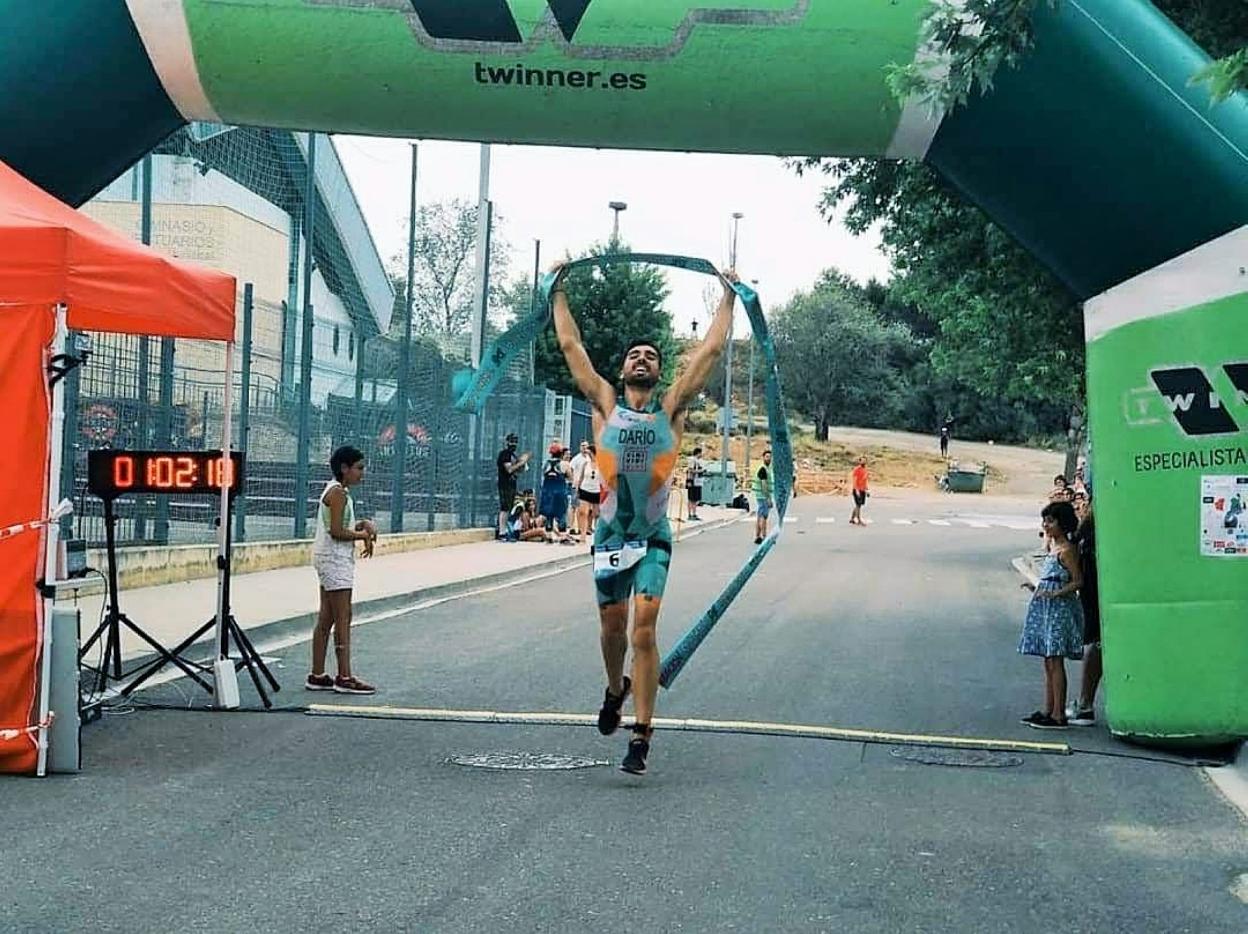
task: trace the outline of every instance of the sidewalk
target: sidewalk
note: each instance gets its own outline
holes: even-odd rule
[[[426,600],[523,580],[535,574],[565,569],[588,562],[586,547],[486,541],[399,553],[357,561],[353,601],[357,618],[372,612],[385,612]],[[231,582],[231,607],[238,624],[255,637],[258,630],[311,629],[320,604],[316,575],[310,565],[233,575]],[[120,610],[167,649],[175,646],[216,614],[217,580],[213,578],[120,591]],[[703,506],[704,521],[683,524],[681,541],[738,520],[742,511]],[[99,623],[105,595],[81,596],[81,640],[84,644]],[[122,656],[131,660],[151,653],[149,645],[122,626]],[[100,647],[94,645],[86,661],[93,664]]]

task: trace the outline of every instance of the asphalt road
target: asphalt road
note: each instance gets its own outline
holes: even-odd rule
[[[336,698],[302,692],[307,646],[283,652],[281,712],[224,714],[130,708],[111,713],[84,732],[86,769],[81,775],[0,782],[7,827],[0,858],[0,931],[487,931],[1241,932],[1248,929],[1248,908],[1229,891],[1248,866],[1248,828],[1195,768],[1116,743],[1100,728],[1042,735],[1017,723],[1043,693],[1039,661],[1014,654],[1024,597],[1008,561],[1037,540],[1019,511],[988,500],[870,501],[868,529],[846,526],[843,503],[813,498],[795,500],[782,542],[661,702],[659,715],[771,721],[1029,740],[1063,738],[1082,751],[1071,756],[1018,755],[985,769],[922,763],[896,745],[724,734],[658,733],[644,779],[617,771],[626,736],[601,737],[591,728],[333,719],[303,715],[297,706]],[[363,626],[355,634],[357,671],[382,685],[382,694],[351,703],[474,709],[593,712],[603,689],[588,571],[579,571]],[[744,522],[678,546],[660,631],[667,646],[731,576],[752,546]],[[451,756],[491,753],[571,755],[607,764],[570,771],[492,771],[451,764]],[[176,682],[148,693],[148,699],[204,701]]]

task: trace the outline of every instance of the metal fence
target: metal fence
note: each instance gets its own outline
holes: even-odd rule
[[[495,457],[507,433],[515,430],[526,450],[543,448],[548,394],[544,388],[505,378],[476,419],[453,409],[449,376],[464,364],[425,352],[413,362],[406,419],[397,416],[397,374],[387,366],[370,369],[369,363],[392,358],[391,342],[379,337],[363,343],[356,377],[310,405],[308,461],[311,466],[305,487],[299,490],[297,449],[300,397],[269,372],[249,333],[244,333],[236,359],[233,430],[236,449],[247,452],[243,492],[235,500],[233,533],[236,541],[277,540],[310,537],[318,497],[330,478],[328,459],[337,445],[352,444],[367,458],[365,482],[355,491],[357,515],[372,517],[382,531],[421,531],[493,525],[497,512]],[[97,333],[89,362],[66,381],[66,445],[61,492],[75,501],[74,535],[96,546],[104,540],[103,504],[86,490],[87,452],[97,449],[203,450],[220,448],[224,399],[224,353],[222,345]],[[210,542],[215,538],[219,501],[215,496],[179,495],[124,496],[115,503],[119,544],[184,544]]]
[[[239,282],[232,429],[236,449],[246,452],[245,485],[235,502],[233,534],[236,541],[310,538],[317,501],[329,477],[328,458],[337,445],[352,444],[366,455],[366,480],[354,493],[358,515],[372,517],[381,531],[419,531],[493,525],[497,514],[495,456],[509,431],[518,433],[526,450],[544,449],[553,394],[532,385],[530,358],[518,361],[478,417],[453,410],[450,379],[469,359],[470,334],[402,326],[408,310],[396,297],[404,263],[381,256],[329,137],[258,128],[194,124],[175,133],[83,207],[88,214],[161,251],[230,272]],[[223,343],[95,333],[92,357],[66,379],[66,419],[61,488],[75,503],[72,534],[96,545],[104,540],[103,507],[86,489],[86,456],[92,449],[199,450],[220,448],[224,401],[225,349]],[[116,540],[122,544],[199,544],[215,539],[219,504],[215,496],[124,496],[116,502]]]

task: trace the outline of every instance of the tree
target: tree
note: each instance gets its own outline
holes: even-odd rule
[[[417,212],[412,310],[414,333],[441,339],[471,332],[476,274],[475,264],[478,216],[478,206],[455,199],[422,206]],[[491,241],[489,306],[497,307],[502,289],[494,284],[503,281],[507,270],[508,254],[506,244],[499,232],[501,218],[495,218]],[[407,253],[402,251],[390,260],[390,275],[398,284],[406,281]],[[398,316],[398,335],[402,333],[402,311]]]
[[[663,382],[669,382],[676,367],[677,346],[672,333],[670,316],[663,306],[668,294],[665,278],[657,267],[628,264],[613,264],[605,267],[584,267],[571,270],[565,281],[569,303],[581,333],[583,342],[595,369],[606,379],[615,381],[621,367],[624,348],[633,338],[646,338],[656,342],[663,356]],[[536,341],[535,379],[560,393],[579,395],[551,326]],[[526,313],[529,284],[514,289],[521,300],[521,312]],[[597,243],[583,255],[596,255],[606,251],[605,246]],[[613,245],[613,251],[626,252],[626,245]]]
[[[926,165],[867,160],[809,161],[795,164],[799,172],[817,166],[834,182],[824,193],[821,208],[829,219],[836,208],[846,207],[846,225],[859,234],[877,223],[896,274],[882,302],[877,288],[870,300],[882,311],[887,304],[920,338],[929,337],[929,377],[976,396],[977,408],[990,409],[1000,402],[1030,404],[1037,423],[1046,423],[1055,407],[1064,409],[1082,398],[1083,350],[1081,319],[1075,297],[983,212],[971,205]],[[889,80],[898,95],[917,94],[941,110],[964,103],[972,93],[988,90],[997,67],[1015,64],[1032,42],[1030,18],[1039,0],[971,0],[957,5],[941,0],[930,8],[924,34],[950,57],[947,78],[915,67],[893,69]],[[1248,42],[1248,5],[1240,0],[1157,0],[1158,6],[1213,55],[1231,56]],[[1219,81],[1236,80],[1233,61],[1222,61]],[[973,19],[982,28],[978,35],[968,35],[964,28]]]
[[[903,325],[882,322],[854,284],[832,269],[824,273],[811,291],[798,294],[774,315],[771,326],[782,383],[789,404],[815,421],[818,440],[827,440],[829,426],[835,422],[867,426],[896,425],[905,403],[903,369],[914,353],[914,339]]]
[[[949,68],[935,69],[923,61],[889,67],[887,78],[895,95],[902,101],[916,95],[940,113],[966,103],[973,92],[988,93],[998,68],[1015,66],[1034,43],[1032,15],[1041,3],[1060,4],[1064,0],[935,0],[924,14],[922,38],[925,47],[940,55]],[[1192,82],[1208,85],[1214,105],[1248,87],[1248,5],[1241,0],[1154,0],[1155,5],[1217,60],[1192,76]]]
[[[933,373],[972,387],[984,397],[1001,396],[1009,400],[1070,403],[1082,396],[1083,343],[1079,303],[1067,288],[979,209],[966,202],[932,170],[923,164],[867,160],[848,160],[820,165],[836,184],[825,190],[821,208],[827,216],[844,204],[846,226],[858,234],[879,223],[883,245],[893,262],[895,274],[886,302],[900,315],[904,308],[920,333],[933,334],[916,326],[925,318],[936,327],[929,350]]]

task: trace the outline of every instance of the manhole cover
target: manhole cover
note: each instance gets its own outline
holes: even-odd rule
[[[1021,756],[996,751],[937,748],[905,746],[889,749],[892,757],[927,765],[933,765],[974,768],[1003,768],[1021,765],[1023,761]]]
[[[450,756],[446,761],[451,764],[467,767],[497,770],[572,770],[610,765],[610,761],[569,755],[520,753],[516,754],[504,753],[480,753]]]

